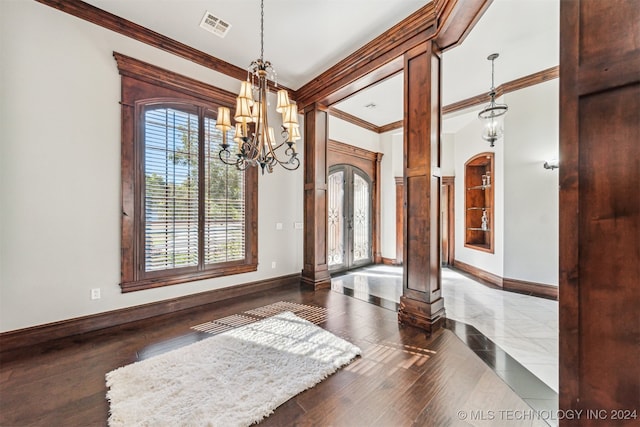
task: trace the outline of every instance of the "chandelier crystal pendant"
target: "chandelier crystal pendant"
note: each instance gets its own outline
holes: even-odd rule
[[[491,82],[491,86],[489,94],[490,98],[490,103],[479,112],[478,116],[484,123],[482,138],[490,143],[490,147],[494,147],[494,143],[503,136],[504,130],[504,116],[508,109],[507,104],[498,104],[495,102],[496,92],[494,85],[494,61],[500,55],[497,53],[493,53],[486,58],[491,61],[492,67]]]
[[[261,47],[260,58],[253,61],[248,68],[247,80],[243,82],[236,100],[235,123],[235,134],[233,139],[237,144],[237,153],[231,153],[227,141],[227,132],[231,130],[230,110],[226,107],[219,107],[216,127],[222,131],[223,139],[218,157],[224,164],[236,166],[240,170],[245,170],[250,166],[260,166],[264,175],[265,170],[270,173],[277,164],[288,170],[296,170],[300,165],[296,150],[295,142],[300,139],[297,105],[289,99],[288,92],[283,89],[278,90],[276,111],[282,114],[281,141],[278,145],[273,128],[269,126],[267,97],[268,89],[268,81],[272,80],[277,89],[277,80],[276,73],[270,62],[264,60],[264,0],[261,0]]]

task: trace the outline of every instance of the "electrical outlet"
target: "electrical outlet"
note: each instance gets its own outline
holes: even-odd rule
[[[283,223],[276,223],[276,230],[282,230],[283,228]]]
[[[295,222],[294,225],[294,229],[298,229],[302,230],[303,228],[303,223],[301,222]]]
[[[96,300],[101,298],[101,289],[99,288],[95,288],[91,289],[91,298],[92,300]]]
[[[272,261],[272,268],[276,268],[276,262],[274,261]]]

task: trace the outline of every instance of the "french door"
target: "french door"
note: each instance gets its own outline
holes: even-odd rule
[[[372,182],[369,176],[361,170],[351,165],[337,165],[330,168],[328,179],[328,194],[329,198],[328,211],[328,262],[329,270],[333,272],[345,270],[372,263]]]

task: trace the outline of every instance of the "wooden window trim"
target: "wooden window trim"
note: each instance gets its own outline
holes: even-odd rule
[[[122,293],[248,272],[257,270],[258,250],[257,220],[258,214],[257,168],[248,168],[245,174],[245,208],[246,216],[245,231],[245,259],[238,261],[220,263],[218,267],[195,271],[187,271],[164,275],[160,277],[142,277],[141,268],[140,249],[141,221],[136,221],[142,216],[142,202],[135,194],[141,194],[142,180],[140,168],[140,159],[139,129],[136,129],[137,117],[141,105],[157,102],[186,103],[214,110],[219,106],[233,107],[235,96],[231,93],[114,52],[121,78],[121,122],[121,172],[122,194],[121,247],[121,289]]]

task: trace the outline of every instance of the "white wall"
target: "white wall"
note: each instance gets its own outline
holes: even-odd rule
[[[2,136],[0,144],[0,332],[168,299],[252,281],[299,272],[302,267],[302,230],[294,230],[293,223],[302,220],[302,167],[296,172],[275,171],[273,175],[259,177],[259,266],[256,272],[124,294],[119,289],[120,268],[120,79],[112,52],[116,51],[234,92],[238,90],[240,84],[233,79],[33,1],[5,1],[0,1],[0,61],[2,65],[0,107]],[[90,300],[91,288],[102,288],[101,300]],[[284,230],[275,230],[276,221],[284,224]],[[278,267],[271,269],[271,261],[276,261]]]
[[[455,165],[456,167],[455,158],[455,135],[450,133],[443,133],[441,141],[441,176],[455,176]]]
[[[455,176],[455,259],[502,277],[503,273],[503,258],[504,254],[503,235],[502,231],[504,227],[504,154],[502,140],[496,142],[495,147],[491,148],[488,143],[481,138],[482,125],[479,120],[472,120],[467,125],[460,128],[453,136],[449,135],[444,139],[450,142],[452,137],[455,143],[454,154]],[[465,205],[464,164],[472,157],[483,152],[494,152],[494,175],[493,179],[494,205],[492,212],[494,216],[494,254],[464,247],[465,231]],[[443,164],[447,164],[451,161],[443,159]]]
[[[329,139],[339,142],[362,148],[374,152],[382,152],[379,134],[364,128],[335,117],[329,115]]]
[[[544,161],[558,155],[558,79],[506,94],[501,101],[510,107],[505,119],[505,136],[495,143],[494,149],[481,139],[481,122],[472,114],[464,127],[455,122],[455,129],[443,137],[443,173],[450,161],[447,145],[452,139],[455,147],[453,152],[456,178],[455,218],[456,224],[455,259],[505,278],[554,285],[558,285],[558,171],[545,170],[542,166]],[[495,254],[490,254],[464,247],[464,163],[476,154],[487,151],[495,151],[494,191],[495,203]]]
[[[505,95],[504,100],[509,106],[508,116],[505,125],[505,178],[504,189],[505,193],[504,242],[505,259],[504,264],[504,277],[546,284],[558,285],[558,247],[559,195],[558,170],[547,170],[543,168],[544,161],[558,156],[559,115],[558,102],[558,78],[544,83]]]
[[[403,134],[402,130],[393,130],[380,135],[380,144],[382,148],[383,156],[381,166],[381,254],[383,258],[387,258],[395,260],[396,256],[396,188],[395,177],[403,177]]]

